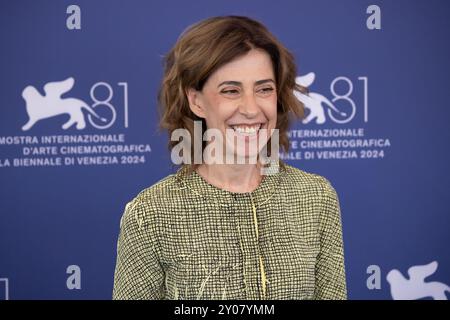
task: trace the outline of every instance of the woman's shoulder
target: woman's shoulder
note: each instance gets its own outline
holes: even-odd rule
[[[170,191],[175,189],[175,185],[177,181],[175,174],[169,174],[151,185],[143,189],[129,200],[126,204],[123,216],[121,220],[121,225],[125,222],[128,224],[138,222],[139,226],[144,222],[149,221],[155,216],[154,213],[159,212],[166,205],[171,202],[170,197],[173,197],[173,192]]]
[[[285,185],[289,188],[295,190],[308,191],[316,193],[335,193],[335,190],[330,180],[323,176],[315,173],[308,172],[290,165],[284,164],[286,177],[285,181]]]
[[[178,181],[176,178],[176,174],[169,174],[151,185],[143,189],[133,198],[131,202],[149,203],[156,200],[161,199],[169,195],[167,193],[176,189],[176,185]]]

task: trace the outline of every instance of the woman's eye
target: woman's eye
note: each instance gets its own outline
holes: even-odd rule
[[[274,89],[272,87],[268,87],[266,88],[262,88],[260,91],[265,94],[271,93]]]
[[[232,89],[230,90],[223,90],[222,93],[230,94],[234,94],[238,93],[238,90]]]

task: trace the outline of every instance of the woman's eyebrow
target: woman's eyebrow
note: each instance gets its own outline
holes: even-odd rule
[[[218,86],[219,87],[226,84],[227,85],[234,85],[242,87],[242,82],[236,81],[223,81],[225,82],[221,82]],[[273,82],[275,85],[275,81],[272,79],[262,79],[264,80],[259,80],[254,83],[255,85],[259,85],[268,82]]]

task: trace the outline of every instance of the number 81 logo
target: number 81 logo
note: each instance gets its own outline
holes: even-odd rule
[[[100,119],[90,114],[86,115],[90,124],[94,127],[98,129],[106,129],[112,126],[115,122],[117,117],[117,113],[115,107],[111,102],[113,97],[113,89],[111,85],[105,82],[98,82],[92,86],[90,92],[90,96],[93,102],[94,102],[91,106],[95,111],[101,118],[106,119],[106,121],[100,121]],[[128,86],[127,82],[119,82],[118,85],[123,87],[124,97],[124,127],[127,128],[128,126]],[[100,87],[105,87],[107,90],[107,95],[105,99],[98,99],[96,95],[96,90]]]
[[[331,101],[323,95],[316,92],[310,92],[306,95],[297,91],[293,91],[298,100],[302,102],[304,106],[309,112],[305,119],[302,122],[306,124],[314,120],[316,124],[322,124],[326,122],[325,112],[332,121],[336,123],[342,124],[350,122],[356,116],[356,105],[351,96],[353,92],[353,83],[348,77],[341,76],[334,79],[330,85],[330,90],[333,96]],[[363,81],[364,87],[364,122],[368,122],[368,77],[358,77],[358,80]],[[314,81],[316,75],[312,72],[296,78],[296,83],[308,88]],[[336,87],[338,83],[342,83],[342,82],[346,84],[346,90],[342,93],[337,93]]]

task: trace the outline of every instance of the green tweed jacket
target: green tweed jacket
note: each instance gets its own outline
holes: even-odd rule
[[[118,242],[113,294],[113,299],[326,299],[347,299],[340,209],[338,197],[335,190],[326,178],[319,175],[308,173],[283,163],[277,174],[265,175],[255,191],[247,193],[235,193],[218,188],[210,184],[195,171],[188,175],[185,167],[141,192],[127,204],[122,218]]]

